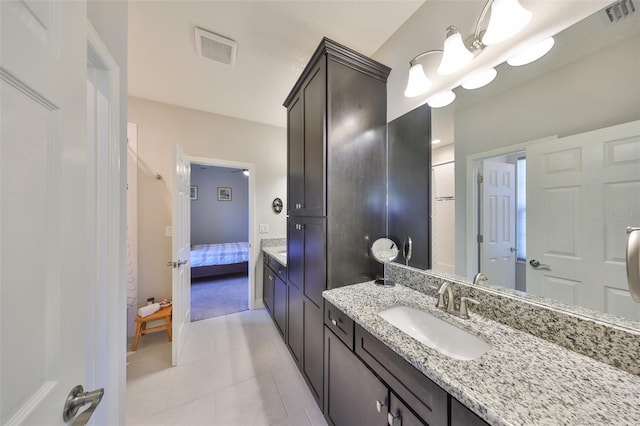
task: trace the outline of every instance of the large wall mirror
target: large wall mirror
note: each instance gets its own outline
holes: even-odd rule
[[[627,286],[625,264],[626,226],[640,226],[640,11],[636,10],[601,11],[556,35],[554,48],[544,57],[526,66],[511,67],[505,63],[497,67],[498,76],[490,85],[473,91],[456,88],[457,99],[451,106],[432,111],[432,136],[453,144],[433,147],[433,270],[472,278],[479,270],[489,277],[489,284],[511,288],[514,294],[526,293],[605,314],[599,317],[640,329],[640,305],[631,299]]]

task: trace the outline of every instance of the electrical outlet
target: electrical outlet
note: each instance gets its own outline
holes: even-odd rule
[[[264,234],[269,232],[269,224],[260,224],[259,227],[259,233]]]
[[[171,226],[167,226],[165,229],[165,236],[168,237],[172,237],[172,228]]]

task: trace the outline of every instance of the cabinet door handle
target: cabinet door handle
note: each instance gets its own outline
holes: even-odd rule
[[[388,403],[388,402],[385,398],[384,402],[382,402],[378,400],[376,400],[376,408],[378,413],[381,413],[382,411],[382,407],[385,407]]]
[[[395,415],[390,412],[388,412],[387,417],[387,421],[389,426],[394,426],[394,425],[396,421],[397,420],[401,421],[399,422],[400,426],[402,424],[401,415],[399,412],[395,414]]]

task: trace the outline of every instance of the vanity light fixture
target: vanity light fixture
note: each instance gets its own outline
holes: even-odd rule
[[[454,92],[450,90],[446,90],[448,91],[443,91],[435,94],[427,99],[428,105],[432,108],[439,108],[444,107],[450,104],[455,100],[456,96]]]
[[[442,75],[451,74],[463,68],[473,60],[474,56],[478,54],[488,45],[496,44],[509,38],[523,29],[531,21],[532,13],[521,6],[517,0],[487,0],[476,23],[474,33],[470,40],[465,41],[456,26],[449,26],[444,44],[443,58],[437,72]],[[490,19],[486,31],[481,35],[480,26],[489,10],[491,10]]]
[[[482,38],[483,45],[494,45],[506,40],[521,31],[530,21],[532,17],[532,13],[521,6],[517,0],[493,0],[491,7],[491,14],[489,23],[486,31]]]
[[[468,50],[458,29],[454,25],[447,27],[447,36],[444,43],[443,54],[442,60],[437,70],[438,74],[445,75],[451,74],[461,69],[472,61],[474,54]]]
[[[242,170],[243,175],[245,176],[249,176],[250,174],[250,173],[249,169],[246,169],[246,168]]]
[[[508,65],[513,66],[520,66],[528,64],[533,62],[539,59],[548,53],[553,47],[555,42],[553,37],[550,37],[528,48],[522,52],[518,54],[507,60]]]
[[[438,52],[442,54],[442,50],[431,50],[419,54],[410,61],[409,77],[406,89],[404,93],[405,97],[415,97],[425,93],[428,91],[432,84],[426,75],[422,64],[416,61],[430,54]]]
[[[422,65],[418,63],[418,59],[430,53],[437,52],[442,52],[442,58],[436,73],[443,75],[453,74],[468,65],[487,45],[496,44],[507,39],[522,30],[531,21],[532,13],[521,6],[518,0],[487,0],[476,23],[473,36],[465,40],[457,28],[451,24],[448,28],[443,50],[432,50],[419,54],[410,61],[410,67],[408,83],[405,92],[405,97],[415,97],[427,92],[431,86],[431,81],[426,77]],[[491,82],[495,78],[496,72],[493,68],[481,74],[474,75],[472,80],[466,80],[463,87],[468,88],[479,88]],[[433,105],[446,106],[456,98],[452,91],[435,94],[427,102],[433,107]],[[486,31],[481,31],[480,26],[489,12],[492,11]]]
[[[432,145],[436,145],[441,143],[441,140],[439,139],[433,139],[431,142]]]
[[[493,68],[489,68],[484,70],[478,71],[471,74],[461,85],[464,89],[470,90],[480,88],[485,86],[494,80],[497,75],[497,71]]]

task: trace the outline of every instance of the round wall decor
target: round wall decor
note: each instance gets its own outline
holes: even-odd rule
[[[282,211],[283,207],[283,201],[279,198],[275,198],[272,203],[272,207],[274,212],[277,214],[278,214]]]

